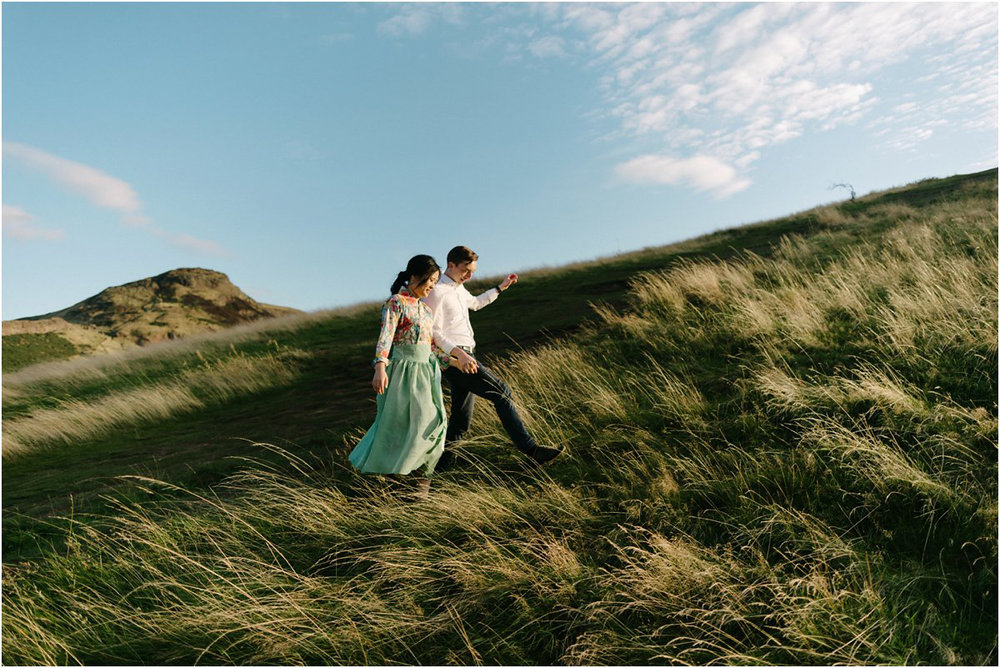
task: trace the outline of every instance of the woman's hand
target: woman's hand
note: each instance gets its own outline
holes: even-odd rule
[[[376,393],[380,395],[384,393],[388,385],[388,380],[385,363],[380,362],[375,365],[375,370],[372,382],[372,386]]]
[[[456,346],[452,352],[451,365],[466,373],[476,373],[478,369],[478,365],[476,360],[462,349]]]

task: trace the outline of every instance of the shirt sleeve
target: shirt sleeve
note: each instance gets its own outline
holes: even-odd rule
[[[500,290],[495,287],[484,292],[477,296],[473,296],[465,289],[465,293],[467,296],[466,300],[469,310],[476,311],[490,304],[498,298],[500,294]]]
[[[373,361],[373,365],[379,362],[385,362],[388,366],[388,360],[394,337],[401,315],[401,308],[399,300],[395,296],[387,301],[382,310],[380,334],[377,341],[375,357]]]
[[[436,320],[435,321],[432,343],[435,347],[441,350],[444,354],[450,358],[450,352],[458,347],[440,333]]]
[[[444,318],[442,314],[439,318],[439,308],[442,303],[442,292],[435,287],[424,301],[429,308],[434,317],[434,321],[432,329],[433,335],[433,341],[444,353],[449,353],[457,346],[444,335],[443,326]]]

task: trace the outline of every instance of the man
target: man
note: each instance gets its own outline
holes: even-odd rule
[[[512,400],[512,395],[508,386],[491,371],[474,358],[465,362],[461,368],[450,367],[442,373],[451,387],[451,411],[445,442],[445,452],[437,468],[446,467],[453,461],[454,454],[450,447],[462,438],[469,427],[477,395],[493,403],[502,424],[516,447],[539,463],[549,461],[560,453],[559,449],[539,445],[525,428]],[[469,310],[478,310],[494,302],[501,293],[517,282],[517,274],[511,274],[497,286],[475,297],[463,286],[476,271],[478,255],[466,246],[456,246],[447,255],[448,267],[424,302],[435,312],[434,339],[447,351],[456,346],[473,356],[475,348],[474,335],[469,317]]]

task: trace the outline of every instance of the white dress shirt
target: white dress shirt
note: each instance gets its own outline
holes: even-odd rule
[[[442,274],[438,282],[430,293],[424,300],[434,313],[434,338],[439,347],[449,352],[456,346],[473,349],[475,345],[474,335],[469,316],[469,310],[479,310],[496,300],[500,293],[499,288],[492,288],[477,296],[472,295],[463,284],[457,283],[446,274]]]

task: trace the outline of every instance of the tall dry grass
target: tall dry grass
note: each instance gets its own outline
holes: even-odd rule
[[[16,457],[39,447],[57,445],[70,446],[102,436],[122,427],[164,420],[215,403],[291,382],[297,374],[295,362],[305,354],[297,351],[287,351],[281,354],[252,357],[237,355],[205,364],[203,368],[183,371],[170,380],[135,389],[112,392],[101,398],[88,401],[62,400],[56,408],[39,408],[21,417],[3,420],[3,459]]]
[[[34,365],[21,370],[3,375],[3,395],[5,404],[38,396],[45,396],[55,386],[72,390],[95,384],[114,382],[120,376],[137,374],[166,365],[171,366],[183,359],[193,357],[217,357],[229,354],[245,344],[264,342],[273,347],[277,346],[273,338],[276,334],[300,330],[335,319],[349,318],[377,307],[366,303],[275,318],[263,319],[221,330],[100,355]]]
[[[286,464],[251,462],[215,496],[197,496],[147,480],[153,503],[123,502],[119,515],[101,529],[71,521],[67,550],[4,575],[4,659],[21,663],[134,663],[572,665],[698,664],[993,664],[997,658],[996,190],[986,203],[872,208],[863,214],[825,213],[839,228],[869,225],[871,238],[846,250],[825,245],[833,236],[786,240],[774,256],[686,264],[636,279],[629,310],[597,306],[598,323],[569,339],[516,355],[498,365],[538,440],[567,449],[547,470],[526,467],[488,408],[481,404],[470,436],[462,445],[463,467],[434,477],[429,498],[413,504],[406,482],[357,475],[343,462],[351,442],[332,460],[307,460],[286,451]]]

